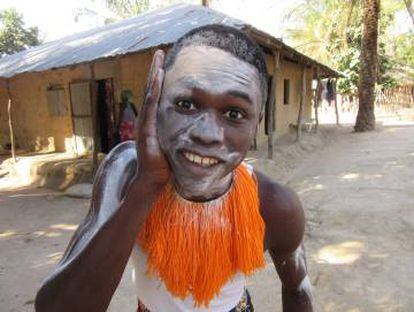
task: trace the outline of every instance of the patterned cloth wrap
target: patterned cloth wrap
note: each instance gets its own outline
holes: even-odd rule
[[[122,142],[129,140],[133,140],[134,138],[134,122],[132,121],[125,121],[120,124],[119,131],[120,138]]]
[[[240,301],[236,307],[235,307],[231,310],[228,312],[254,312],[254,308],[251,299],[250,295],[247,289],[245,289],[245,290]],[[150,310],[146,308],[142,302],[138,300],[138,304],[137,311],[135,312],[151,312]]]

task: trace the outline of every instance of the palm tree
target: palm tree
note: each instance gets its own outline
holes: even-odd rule
[[[287,36],[289,40],[293,42],[294,47],[301,52],[314,58],[328,65],[333,66],[337,65],[332,56],[332,43],[334,40],[340,45],[335,49],[342,50],[347,50],[347,31],[352,19],[356,18],[354,9],[356,0],[307,0],[298,4],[289,12],[285,15],[285,19],[290,21],[293,26],[287,30]]]
[[[380,5],[380,0],[363,0],[363,29],[361,47],[361,58],[358,93],[359,97],[359,108],[354,131],[359,132],[370,131],[375,129],[374,101],[375,99],[375,85],[377,76],[378,32]]]

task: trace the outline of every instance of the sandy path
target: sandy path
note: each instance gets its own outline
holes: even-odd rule
[[[414,254],[414,127],[390,127],[372,133],[358,134],[349,134],[338,138],[336,142],[306,160],[296,171],[289,183],[300,195],[306,211],[308,223],[305,245],[307,250],[309,267],[314,290],[317,311],[346,311],[351,312],[370,311],[414,311],[414,271],[412,267]],[[265,272],[259,273],[254,280],[252,289],[256,296],[255,303],[259,311],[278,311],[273,307],[275,302],[279,303],[278,283],[269,278],[274,272],[270,265]]]
[[[414,303],[414,271],[412,267],[414,254],[414,127],[390,127],[374,133],[358,134],[350,134],[311,158],[302,166],[303,170],[296,173],[290,184],[300,195],[307,211],[309,230],[306,244],[308,251],[312,280],[315,285],[315,297],[321,311],[413,311]]]
[[[289,183],[300,195],[306,210],[308,221],[306,246],[317,311],[411,311],[414,304],[414,271],[411,267],[414,257],[414,127],[390,127],[371,133],[355,135],[343,130],[332,144],[308,158],[291,175]],[[87,212],[88,201],[63,197],[57,194],[49,194],[39,190],[0,195],[0,311],[32,311],[34,294],[41,281],[51,270],[62,253],[76,226]],[[280,311],[280,286],[271,263],[265,269],[249,280],[249,285],[257,311]],[[129,268],[111,304],[110,311],[133,311],[135,303]],[[271,167],[267,162],[266,173],[272,172]]]

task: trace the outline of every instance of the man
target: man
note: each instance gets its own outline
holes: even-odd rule
[[[245,288],[245,277],[264,265],[264,250],[269,251],[281,281],[284,311],[312,311],[310,287],[302,242],[305,222],[302,207],[296,195],[289,189],[272,181],[263,174],[252,170],[242,162],[254,137],[267,95],[267,75],[264,57],[259,47],[244,34],[230,27],[211,25],[193,30],[180,39],[168,53],[164,61],[163,51],[157,51],[154,56],[145,98],[139,118],[136,144],[123,143],[111,152],[98,171],[94,189],[90,212],[75,234],[57,270],[43,285],[36,298],[37,311],[104,311],[109,303],[131,254],[134,264],[137,295],[139,302],[138,311],[253,311],[249,295]]]

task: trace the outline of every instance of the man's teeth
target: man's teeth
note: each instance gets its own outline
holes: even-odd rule
[[[188,152],[184,152],[184,156],[190,161],[205,167],[217,164],[218,162],[218,160],[214,158],[208,157],[202,157],[196,154],[195,154]]]

